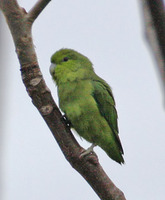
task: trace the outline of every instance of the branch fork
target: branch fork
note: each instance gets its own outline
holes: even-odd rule
[[[35,20],[51,0],[38,0],[37,2],[29,12],[26,12],[25,9],[20,7],[16,0],[0,0],[0,7],[3,12],[5,16],[15,44],[16,52],[20,63],[22,79],[28,93],[32,100],[32,102],[38,110],[48,126],[66,158],[70,162],[71,166],[77,170],[91,186],[97,194],[102,200],[125,200],[124,194],[116,187],[106,174],[99,163],[97,157],[95,153],[90,154],[82,157],[80,156],[84,150],[77,142],[71,132],[69,128],[62,118],[62,115],[54,101],[50,92],[50,91],[46,85],[39,67],[36,54],[33,43],[31,32],[32,25]]]

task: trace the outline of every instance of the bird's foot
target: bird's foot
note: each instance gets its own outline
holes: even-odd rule
[[[71,128],[71,123],[68,119],[65,114],[62,116],[62,118],[65,122],[67,126]]]
[[[82,157],[89,154],[93,152],[94,147],[98,145],[95,144],[93,144],[81,154],[80,157]]]

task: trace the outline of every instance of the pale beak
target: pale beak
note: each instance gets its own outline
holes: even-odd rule
[[[56,66],[56,64],[52,63],[50,66],[49,71],[51,75],[54,75]]]

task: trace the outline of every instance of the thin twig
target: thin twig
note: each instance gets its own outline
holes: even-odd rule
[[[35,20],[47,5],[51,0],[38,0],[36,4],[31,8],[27,15],[27,17],[29,20],[30,21],[33,23]]]

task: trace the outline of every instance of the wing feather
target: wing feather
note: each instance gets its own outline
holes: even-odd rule
[[[123,150],[118,133],[119,132],[118,130],[117,117],[118,119],[117,112],[115,106],[115,101],[110,87],[109,86],[103,79],[99,78],[100,79],[93,80],[92,82],[94,89],[93,94],[92,94],[94,98],[97,103],[99,110],[101,114],[106,120],[111,128],[115,136],[116,140],[117,143],[122,154],[124,153]]]

